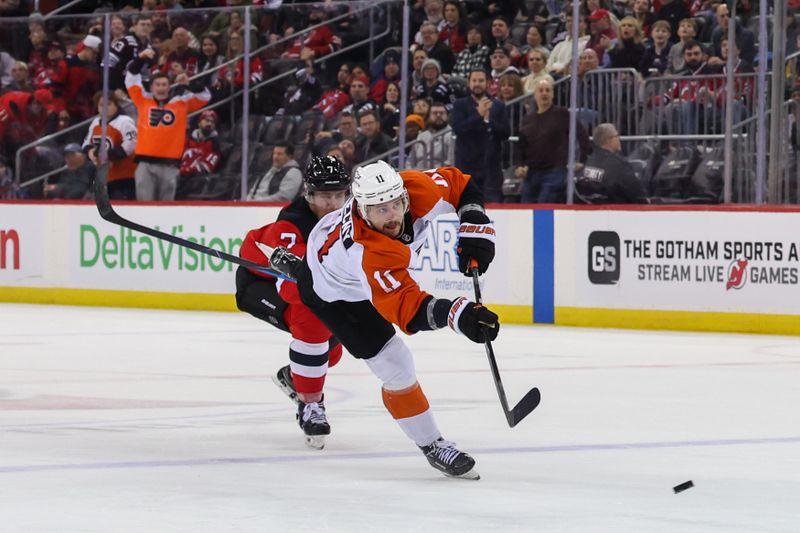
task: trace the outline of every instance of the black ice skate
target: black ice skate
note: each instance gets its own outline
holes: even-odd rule
[[[286,365],[278,370],[276,374],[272,376],[272,380],[294,403],[298,405],[300,404],[300,400],[294,386],[292,377],[289,365]]]
[[[440,438],[429,445],[420,447],[430,464],[445,475],[451,477],[476,480],[480,479],[479,474],[474,470],[475,460],[469,455],[457,449],[453,443]]]
[[[305,435],[305,442],[309,447],[320,450],[324,447],[325,441],[325,436],[330,434],[331,429],[326,417],[325,408],[323,401],[318,402],[306,403],[299,401],[298,406],[297,419],[298,423]]]

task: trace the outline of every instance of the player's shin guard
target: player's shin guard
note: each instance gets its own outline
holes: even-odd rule
[[[306,403],[317,402],[321,399],[328,367],[328,342],[318,343],[310,343],[294,339],[290,342],[290,366],[294,387],[300,399]]]

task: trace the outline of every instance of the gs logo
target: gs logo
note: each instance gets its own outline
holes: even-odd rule
[[[588,276],[591,283],[596,284],[616,284],[620,277],[620,240],[617,232],[605,231],[597,231],[590,233],[588,240]]]
[[[166,126],[172,125],[176,119],[174,112],[168,109],[158,108],[150,108],[148,117],[150,126],[156,127],[163,123]]]

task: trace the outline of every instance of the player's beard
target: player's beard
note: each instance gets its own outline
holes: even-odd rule
[[[403,221],[402,219],[398,221],[390,221],[383,225],[383,233],[392,238],[396,238],[402,233],[403,227]]]

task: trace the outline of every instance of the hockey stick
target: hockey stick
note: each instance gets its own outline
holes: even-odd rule
[[[493,378],[501,404],[509,426],[513,428],[539,405],[541,398],[538,388],[533,388],[510,410],[491,343],[487,335],[485,335],[485,347]],[[477,267],[477,262],[473,259],[470,263],[470,267],[473,281],[476,302],[482,305],[482,300],[479,283],[479,270]]]
[[[279,272],[254,262],[231,255],[225,252],[148,227],[144,226],[121,217],[112,207],[108,194],[107,186],[108,164],[103,164],[98,170],[94,186],[95,202],[101,217],[107,221],[181,246],[261,272],[265,274],[290,281],[294,280]]]

